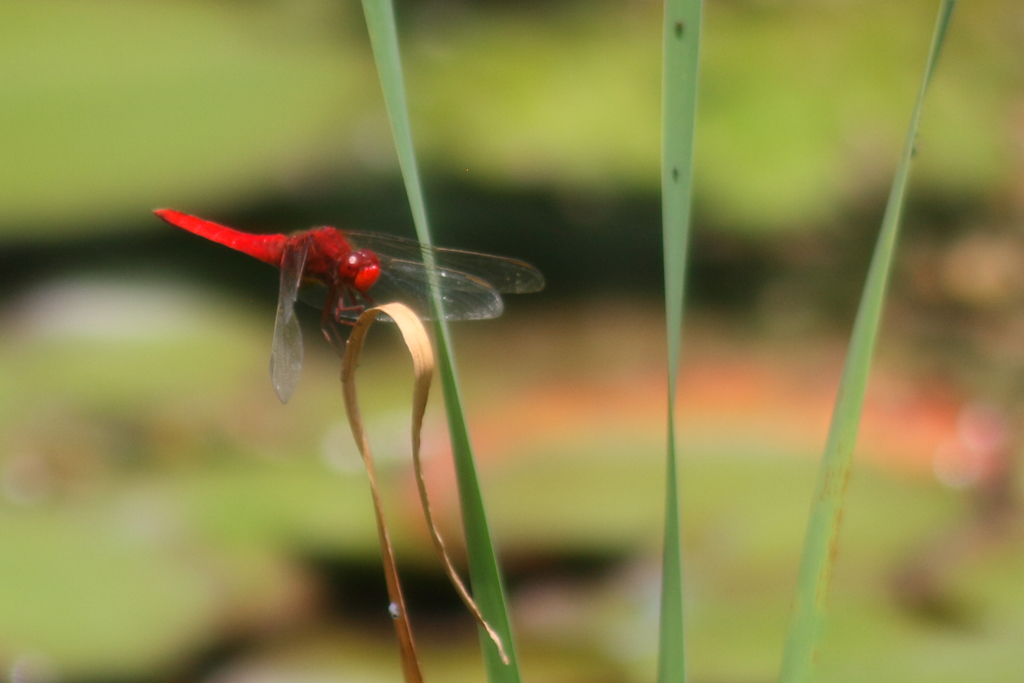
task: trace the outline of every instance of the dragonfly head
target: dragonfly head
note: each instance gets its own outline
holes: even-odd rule
[[[356,290],[365,293],[375,284],[380,275],[380,265],[378,257],[371,249],[359,249],[349,253],[341,263],[340,272],[343,281],[351,283]]]

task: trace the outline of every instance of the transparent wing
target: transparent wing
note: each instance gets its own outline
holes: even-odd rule
[[[429,280],[431,276],[436,277],[442,297],[446,319],[455,321],[487,319],[499,316],[503,310],[503,302],[500,294],[490,283],[465,273],[436,267],[428,269],[423,263],[381,256],[381,276],[368,293],[374,303],[397,301],[407,304],[426,321],[434,318],[430,300]],[[360,311],[346,311],[341,314],[346,319],[357,318]]]
[[[534,267],[520,260],[475,252],[442,248],[427,248],[416,241],[391,235],[345,230],[344,234],[355,248],[370,248],[379,255],[392,257],[396,262],[432,263],[439,271],[454,271],[486,282],[495,290],[502,293],[531,293],[541,291],[545,283],[543,275]]]
[[[303,347],[301,329],[294,309],[309,247],[309,240],[301,240],[293,247],[286,247],[281,260],[279,297],[275,321],[273,344],[270,362],[270,373],[275,392],[282,403],[287,403],[295,391],[303,362]]]
[[[308,281],[301,283],[298,293],[298,300],[318,310],[323,310],[328,294],[328,288],[317,282]]]

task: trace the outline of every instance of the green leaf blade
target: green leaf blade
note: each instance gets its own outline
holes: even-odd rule
[[[702,0],[666,0],[663,33],[663,111],[662,194],[663,242],[668,363],[668,409],[665,507],[658,668],[658,683],[681,683],[686,680],[683,590],[683,562],[681,542],[681,519],[675,425],[675,403],[681,344],[685,276],[689,236],[692,196],[693,156],[702,7]]]
[[[836,552],[840,522],[873,351],[875,346],[898,235],[899,222],[909,180],[909,174],[924,99],[946,35],[956,0],[942,0],[927,63],[908,131],[901,160],[895,175],[852,333],[850,346],[841,379],[812,506],[799,573],[796,597],[779,679],[781,683],[809,683],[813,678],[814,661],[824,630],[826,601]]]
[[[509,664],[502,662],[499,652],[485,632],[480,629],[480,638],[488,680],[494,683],[520,683],[520,678],[504,591],[477,476],[469,435],[464,416],[448,327],[442,315],[435,315],[435,332],[440,373],[461,505],[472,593],[484,618],[498,634],[509,657]],[[363,8],[415,226],[419,241],[428,246],[432,244],[411,131],[392,0],[363,0]],[[435,305],[440,304],[435,290]]]

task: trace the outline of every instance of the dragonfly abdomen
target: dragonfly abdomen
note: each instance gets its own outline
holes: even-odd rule
[[[170,209],[160,209],[153,212],[158,216],[170,224],[251,256],[280,268],[282,255],[289,238],[282,234],[253,234],[240,231]]]

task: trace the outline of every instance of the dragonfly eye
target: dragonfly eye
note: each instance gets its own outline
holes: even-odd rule
[[[360,270],[363,266],[365,258],[363,254],[358,251],[352,251],[339,263],[339,274],[343,280],[350,283],[354,281]]]
[[[378,279],[380,275],[380,266],[374,259],[374,262],[365,264],[359,271],[354,280],[354,284],[357,289],[363,292],[367,291]]]
[[[371,250],[362,249],[349,254],[344,263],[343,270],[354,287],[361,292],[365,292],[376,283],[380,275],[379,259]]]

